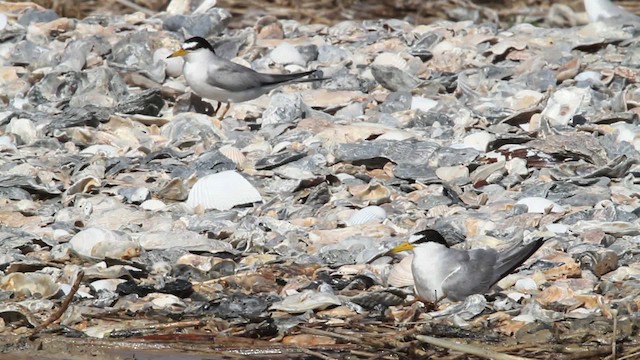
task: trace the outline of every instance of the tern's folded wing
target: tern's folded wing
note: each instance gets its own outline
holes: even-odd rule
[[[226,62],[210,67],[207,71],[207,83],[212,86],[230,91],[238,92],[253,89],[262,86],[262,83],[260,74],[254,70],[232,62]]]
[[[460,262],[461,268],[448,276],[442,287],[450,300],[462,300],[468,296],[474,294],[483,294],[491,287],[493,278],[493,268],[496,262],[497,254],[495,250],[489,249],[477,249],[466,251],[457,250],[451,249],[457,253],[454,261]]]

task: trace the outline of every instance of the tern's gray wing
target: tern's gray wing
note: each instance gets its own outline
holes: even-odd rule
[[[492,286],[494,268],[497,258],[497,252],[492,249],[475,249],[467,251],[452,249],[446,255],[451,254],[451,259],[442,259],[451,264],[458,264],[457,270],[452,272],[443,282],[442,288],[449,299],[456,301],[462,300],[471,294],[484,293]]]
[[[255,88],[264,87],[274,87],[279,84],[285,83],[313,73],[315,71],[287,74],[266,74],[257,72],[252,69],[230,61],[222,59],[217,59],[215,66],[211,66],[207,72],[207,83],[212,86],[231,91],[243,91]]]
[[[230,91],[239,92],[262,86],[262,83],[260,74],[254,70],[232,62],[230,61],[221,61],[221,59],[217,59],[215,66],[210,66],[207,71],[207,83],[212,86]]]

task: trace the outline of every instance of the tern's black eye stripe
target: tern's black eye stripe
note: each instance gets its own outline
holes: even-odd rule
[[[444,238],[438,231],[431,229],[428,229],[415,233],[414,236],[421,236],[421,238],[413,242],[413,244],[417,244],[429,242],[433,242],[441,244],[449,248],[449,246]]]
[[[188,50],[194,50],[201,49],[203,48],[208,49],[214,52],[214,50],[210,43],[205,39],[201,37],[194,37],[187,39],[183,44],[183,49]]]

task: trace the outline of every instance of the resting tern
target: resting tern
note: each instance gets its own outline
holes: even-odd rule
[[[519,242],[500,252],[493,249],[483,249],[461,250],[449,248],[444,238],[436,230],[426,230],[413,235],[418,237],[416,241],[403,243],[390,250],[392,254],[409,250],[413,251],[412,270],[415,290],[421,299],[428,302],[435,303],[444,298],[456,301],[464,300],[469,295],[487,293],[494,284],[517,268],[542,246],[544,242],[542,238],[537,239],[526,245]]]

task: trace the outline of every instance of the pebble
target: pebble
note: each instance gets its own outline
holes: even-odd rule
[[[210,1],[173,0],[153,18],[143,14],[98,16],[72,19],[34,8],[1,15],[0,72],[0,204],[1,299],[0,330],[15,335],[33,313],[46,318],[81,269],[86,274],[81,283],[82,299],[74,298],[64,325],[78,336],[110,336],[144,318],[147,327],[181,318],[205,318],[225,332],[279,342],[294,327],[327,322],[341,326],[373,319],[383,327],[416,320],[429,326],[459,324],[469,331],[533,336],[552,325],[560,339],[569,339],[581,321],[599,322],[606,309],[618,309],[620,330],[628,309],[637,309],[639,262],[634,255],[640,233],[637,171],[640,158],[636,110],[640,104],[633,27],[613,20],[561,28],[546,22],[542,26],[445,21],[415,26],[404,20],[344,21],[333,25],[309,24],[267,16],[250,27],[229,29],[230,12]],[[464,302],[437,304],[435,312],[409,305],[414,298],[410,263],[386,252],[425,228],[437,229],[453,247],[507,247],[515,240],[543,237],[547,243],[486,297],[478,293]],[[215,41],[220,54],[267,73],[318,70],[327,80],[283,86],[255,100],[233,105],[222,122],[210,117],[217,104],[192,97],[182,75],[182,58],[166,58],[185,38],[198,35]],[[31,306],[45,309],[16,316],[16,309]],[[590,338],[611,338],[605,330]],[[125,309],[127,317],[111,319]]]

